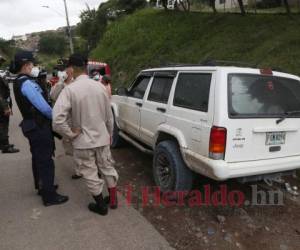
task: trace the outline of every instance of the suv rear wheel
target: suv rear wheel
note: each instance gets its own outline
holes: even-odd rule
[[[153,173],[155,181],[157,186],[159,186],[162,192],[173,191],[188,191],[192,188],[193,180],[193,172],[187,167],[182,158],[178,145],[174,141],[169,140],[159,143],[157,146],[154,153],[153,166]]]

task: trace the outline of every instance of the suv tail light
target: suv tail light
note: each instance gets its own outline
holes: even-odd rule
[[[227,132],[226,128],[219,127],[213,126],[211,129],[210,137],[209,152],[209,157],[212,159],[216,160],[220,160],[224,159],[225,155],[226,144]]]

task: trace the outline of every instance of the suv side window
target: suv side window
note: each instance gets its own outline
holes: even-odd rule
[[[210,87],[212,75],[211,73],[181,73],[178,78],[177,84],[174,97],[173,105],[181,107],[195,110],[199,110],[203,112],[207,112],[208,110],[209,97]]]
[[[144,77],[139,77],[135,83],[134,82],[134,86],[130,89],[128,96],[135,97],[133,98],[143,99],[145,92],[150,81],[151,77],[147,76],[142,76]]]
[[[172,77],[160,76],[158,77],[154,77],[154,79],[151,88],[148,98],[149,101],[152,101],[162,103],[167,103],[174,78]]]

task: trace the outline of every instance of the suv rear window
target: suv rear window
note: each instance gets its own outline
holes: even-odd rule
[[[181,73],[178,78],[177,84],[175,92],[173,105],[190,109],[203,111],[204,112],[208,112],[208,107],[210,87],[211,82],[212,74],[208,73]]]
[[[163,103],[167,103],[168,101],[169,95],[172,85],[174,78],[172,77],[154,77],[154,79],[151,88],[148,98],[149,101],[151,101]]]
[[[300,81],[281,77],[257,75],[251,74],[229,74],[228,79],[229,116],[233,118],[244,117],[277,117],[287,112],[296,111],[300,111]],[[299,117],[300,113],[295,112],[293,116]]]

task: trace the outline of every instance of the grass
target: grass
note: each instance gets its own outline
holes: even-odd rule
[[[272,15],[268,14],[250,15],[243,17],[237,14],[232,14],[190,13],[171,11],[167,12],[160,10],[146,9],[124,18],[110,25],[107,30],[97,48],[92,52],[92,56],[100,60],[108,62],[112,67],[114,86],[127,85],[141,69],[175,63],[198,63],[206,59],[239,61],[253,63],[262,67],[269,66],[283,69],[284,71],[300,75],[300,15],[289,16],[276,14]]]

